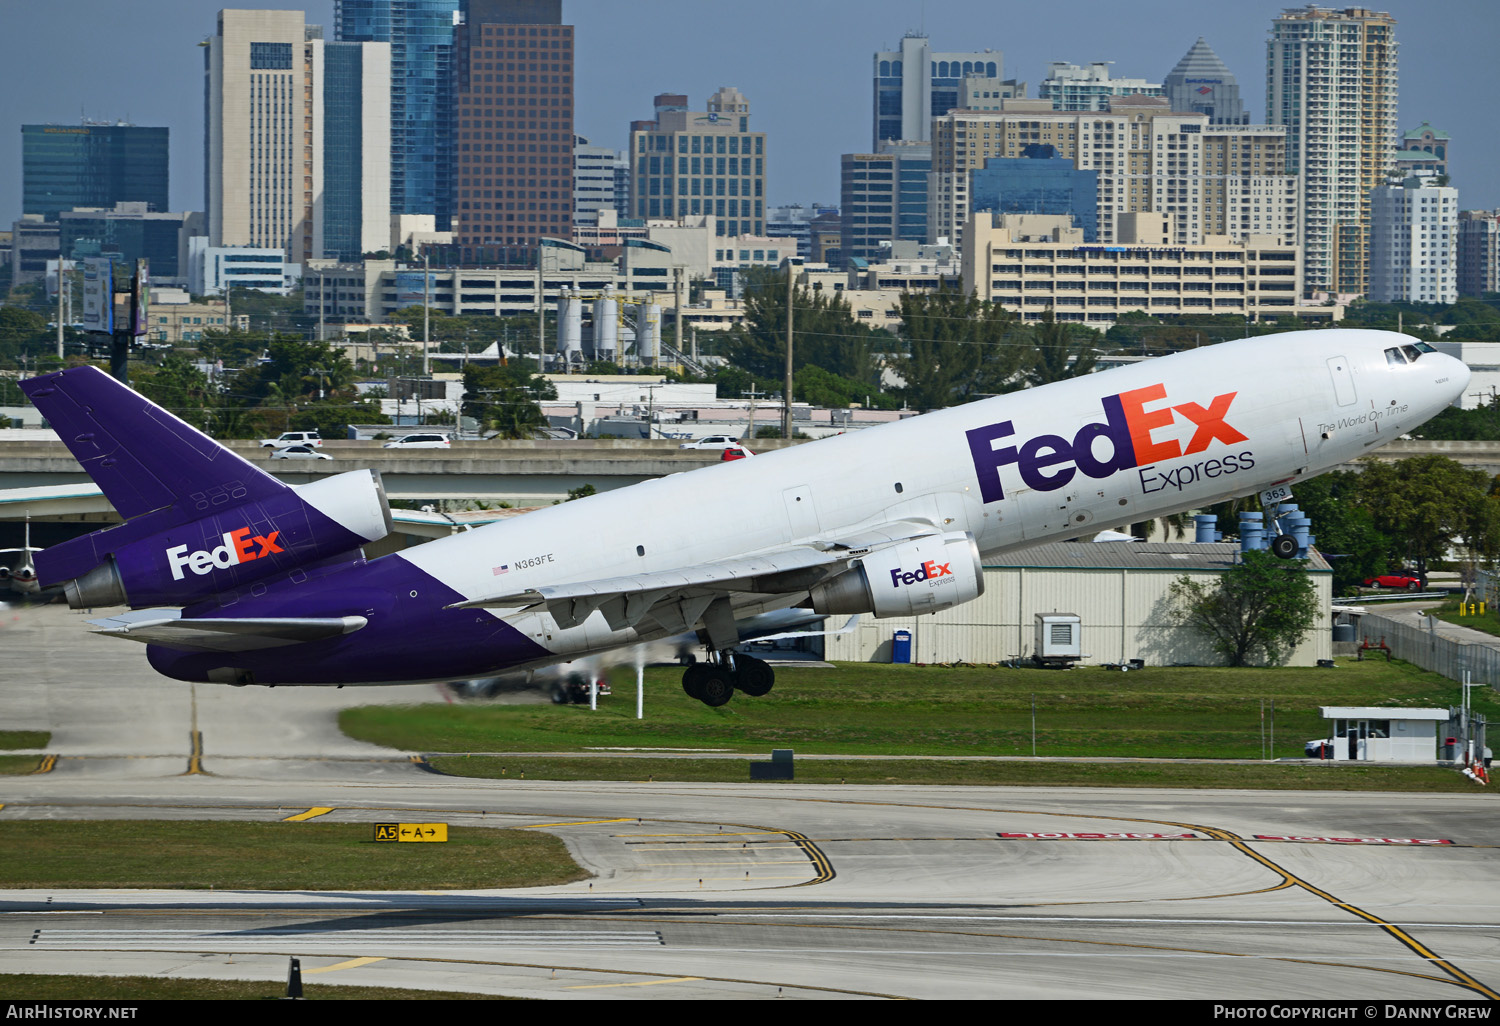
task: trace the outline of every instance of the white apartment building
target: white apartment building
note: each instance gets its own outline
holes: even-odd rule
[[[598,211],[607,209],[623,213],[628,205],[629,162],[625,153],[603,146],[592,145],[586,137],[576,136],[574,150],[574,224],[596,222]]]
[[[1432,184],[1433,177],[1412,175],[1399,183],[1378,187],[1371,195],[1370,253],[1368,298],[1378,302],[1414,302],[1452,304],[1458,300],[1458,190]]]
[[[1297,180],[1285,173],[1285,130],[1274,126],[1211,125],[1207,114],[1172,112],[1164,98],[1116,98],[1107,112],[1072,113],[1052,110],[1046,100],[1005,100],[998,111],[952,111],[934,122],[928,242],[944,238],[958,242],[970,215],[970,175],[992,157],[1022,158],[1028,146],[1049,145],[1080,169],[1098,171],[1097,213],[1100,243],[1114,242],[1119,215],[1137,212],[1168,214],[1174,242],[1194,246],[1213,233],[1238,238],[1251,233],[1295,238],[1301,222]]]
[[[211,247],[206,236],[194,236],[188,239],[187,279],[190,293],[197,296],[220,296],[228,288],[248,288],[285,295],[295,290],[302,276],[302,266],[287,260],[284,252],[280,248]]]
[[[1108,111],[1111,98],[1134,95],[1165,96],[1164,86],[1160,83],[1152,83],[1140,78],[1110,78],[1110,66],[1113,62],[1091,62],[1087,67],[1064,62],[1053,62],[1048,65],[1048,74],[1039,85],[1038,96],[1051,102],[1053,109],[1072,112]]]
[[[1193,314],[1242,316],[1249,320],[1289,316],[1331,321],[1335,308],[1301,306],[1300,254],[1290,239],[1252,234],[1240,240],[1208,235],[1201,244],[1183,246],[1167,242],[1166,217],[1148,212],[1122,217],[1118,241],[1112,245],[1087,244],[1067,216],[1048,215],[993,215],[984,211],[965,228],[962,291],[1002,305],[1030,321],[1042,320],[1050,308],[1058,319],[1107,330],[1126,311],[1190,318]]]
[[[1388,14],[1362,8],[1326,9],[1310,4],[1304,8],[1288,8],[1273,23],[1267,46],[1267,123],[1287,128],[1287,172],[1300,176],[1303,191],[1301,232],[1308,290],[1362,295],[1366,290],[1370,193],[1384,184],[1393,151],[1398,150],[1396,21]]]

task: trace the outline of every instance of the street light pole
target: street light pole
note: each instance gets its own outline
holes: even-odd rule
[[[793,307],[795,276],[795,263],[788,258],[787,265],[787,313],[784,393],[782,424],[783,438],[789,441],[792,437],[793,353]]]

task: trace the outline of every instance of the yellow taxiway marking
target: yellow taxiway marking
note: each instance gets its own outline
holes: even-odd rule
[[[385,960],[385,957],[361,957],[319,968],[304,971],[305,975],[319,974],[358,967]]]
[[[644,838],[669,837],[727,837],[750,836],[786,836],[780,831],[761,831],[688,833],[640,834],[629,836]]]
[[[563,989],[603,989],[623,987],[650,986],[666,983],[699,981],[701,977],[681,977],[628,983],[571,986]]]
[[[584,825],[591,825],[628,822],[632,820],[626,818],[590,821],[577,821],[523,825],[520,829],[527,829],[557,827],[566,827]]]
[[[44,774],[52,771],[55,766],[58,757],[54,754],[50,754],[44,756],[38,767],[34,772],[36,774]]]
[[[642,847],[633,849],[637,852],[684,852],[703,851],[726,852],[756,852],[785,849],[799,849],[800,845],[792,844],[770,844],[758,843],[756,849],[751,849],[744,847],[737,849],[727,846],[706,845],[702,846],[682,846]]]
[[[334,807],[313,807],[304,812],[286,818],[283,822],[293,822],[309,820],[326,814],[334,811]]]

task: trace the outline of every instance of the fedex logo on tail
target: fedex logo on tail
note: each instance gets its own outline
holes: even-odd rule
[[[277,541],[280,531],[273,531],[267,536],[252,535],[249,526],[222,535],[223,544],[210,550],[200,550],[189,553],[186,544],[167,549],[166,553],[173,580],[184,580],[184,567],[200,577],[215,569],[222,569],[284,551]]]
[[[995,442],[1016,434],[1011,420],[966,431],[983,503],[1004,499],[999,469],[1016,463],[1023,483],[1034,490],[1049,491],[1064,487],[1080,472],[1093,479],[1102,479],[1122,470],[1145,467],[1206,451],[1214,440],[1229,446],[1249,439],[1226,420],[1237,391],[1216,396],[1207,407],[1194,402],[1160,405],[1166,398],[1166,387],[1161,383],[1101,398],[1106,421],[1084,425],[1070,440],[1058,434],[1039,434],[1018,445],[995,447]],[[1141,472],[1143,489],[1147,492],[1182,486],[1203,477],[1215,477],[1254,466],[1253,454],[1247,452],[1206,460],[1156,476]],[[1153,433],[1172,427],[1178,414],[1195,428],[1185,447],[1177,438],[1156,438]]]
[[[932,560],[928,560],[920,565],[916,571],[907,572],[897,568],[891,570],[893,588],[947,576],[953,576],[951,569],[951,563],[939,564]]]

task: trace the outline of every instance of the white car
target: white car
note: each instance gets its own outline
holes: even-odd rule
[[[702,438],[679,444],[679,450],[723,450],[733,448],[737,449],[742,448],[741,439],[730,435],[710,435]]]
[[[429,433],[413,433],[383,444],[383,448],[450,448],[451,444],[449,437],[443,434]]]
[[[304,459],[333,460],[332,455],[320,452],[307,443],[301,443],[274,450],[270,455],[270,459]]]
[[[261,439],[259,443],[260,447],[278,449],[299,444],[305,444],[319,448],[323,445],[318,431],[288,431],[273,439]]]

